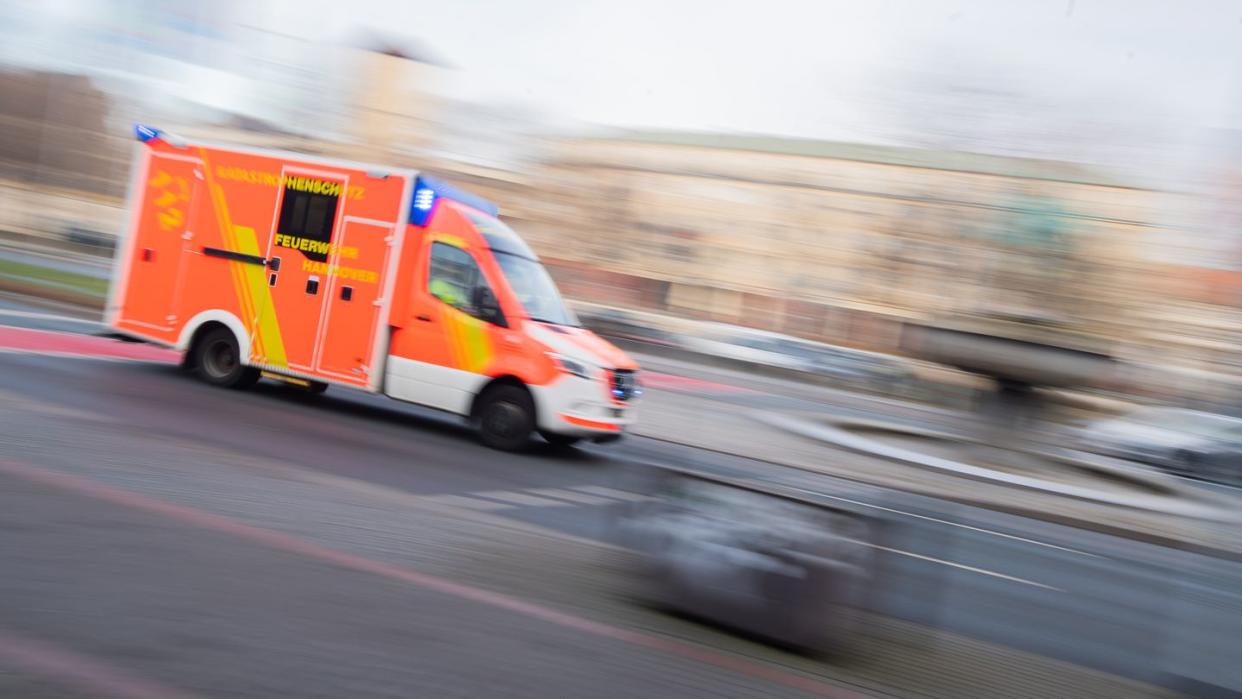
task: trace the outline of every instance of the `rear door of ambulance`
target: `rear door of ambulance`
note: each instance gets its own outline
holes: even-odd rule
[[[268,269],[259,293],[266,294],[271,301],[257,309],[258,342],[252,348],[252,365],[378,390],[387,338],[387,312],[395,279],[394,267],[413,180],[412,174],[394,173],[382,176],[350,166],[271,159],[261,156],[244,156],[231,166],[232,154],[220,153],[212,161],[223,181],[232,173],[247,179],[234,184],[233,189],[251,186],[246,172],[233,173],[229,166],[278,174],[273,201],[268,211],[255,211],[255,222],[265,224],[258,241]]]

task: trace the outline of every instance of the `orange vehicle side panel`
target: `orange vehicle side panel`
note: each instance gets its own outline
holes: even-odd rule
[[[365,386],[380,358],[372,356],[386,276],[389,250],[401,231],[409,179],[404,176],[375,177],[353,166],[299,161],[296,156],[192,145],[181,148],[156,140],[142,150],[147,160],[133,194],[136,223],[123,253],[115,327],[175,345],[188,321],[206,311],[220,311],[236,316],[249,336],[251,364]],[[280,218],[283,199],[289,192],[313,192],[321,209],[334,200],[329,239],[317,239]],[[249,263],[208,254],[206,248],[252,256]],[[280,257],[278,272],[261,261]],[[352,287],[350,301],[341,300],[341,287]]]
[[[426,229],[410,225],[397,286],[407,294],[401,316],[393,319],[394,330],[390,350],[390,355],[494,377],[510,375],[532,385],[547,385],[559,376],[557,368],[537,343],[520,330],[524,315],[520,303],[509,288],[498,264],[483,237],[460,211],[465,205],[441,199]],[[466,250],[475,259],[496,295],[510,326],[505,328],[480,320],[441,302],[428,292],[428,282],[431,247],[436,242],[444,242]]]
[[[384,270],[374,284],[334,276],[330,278],[324,301],[327,305],[325,317],[325,334],[329,340],[323,343],[318,369],[344,380],[366,379],[367,375],[363,369],[371,366],[369,358],[381,318],[378,302],[385,281],[388,248],[385,240],[392,235],[392,227],[369,221],[346,219],[344,229],[340,235],[341,245],[356,248],[360,255],[349,263],[363,268]]]
[[[128,251],[128,282],[143,289],[143,293],[129,295],[120,318],[127,328],[139,330],[165,338],[174,329],[176,293],[180,285],[179,273],[184,262],[185,234],[189,227],[194,204],[201,199],[202,192],[194,175],[195,164],[190,161],[162,158],[149,158],[147,165],[147,174],[140,185],[147,206],[138,212],[138,230],[143,233]]]

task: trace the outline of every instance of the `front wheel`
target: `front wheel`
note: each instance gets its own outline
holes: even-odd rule
[[[232,332],[226,328],[218,327],[208,332],[196,345],[193,352],[193,366],[198,376],[208,383],[219,386],[231,388],[247,388],[254,385],[260,379],[260,370],[241,363],[239,346]]]
[[[505,384],[488,389],[480,398],[475,417],[481,440],[486,446],[503,451],[517,451],[529,445],[531,436],[535,428],[535,411],[533,401],[528,391],[522,387]]]

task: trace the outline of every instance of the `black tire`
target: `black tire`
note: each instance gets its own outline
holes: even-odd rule
[[[311,395],[320,395],[326,392],[328,388],[328,384],[323,382],[311,381],[305,386],[304,390]]]
[[[572,447],[581,441],[581,437],[549,432],[540,430],[540,435],[544,440],[555,447],[566,448]]]
[[[249,388],[259,381],[261,375],[259,370],[241,363],[238,344],[232,332],[226,328],[218,327],[207,332],[194,346],[192,364],[197,376],[209,384],[223,387],[239,389]]]
[[[474,416],[481,442],[491,448],[506,451],[518,451],[530,445],[530,440],[536,424],[534,404],[529,392],[523,387],[503,383],[489,389],[480,397]]]

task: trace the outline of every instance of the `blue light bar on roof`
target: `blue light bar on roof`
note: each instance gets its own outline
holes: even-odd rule
[[[134,129],[135,135],[138,140],[144,143],[157,138],[160,136],[160,131],[156,128],[140,124],[135,124]]]
[[[430,221],[437,199],[444,198],[454,200],[494,217],[498,215],[498,208],[494,203],[437,179],[421,174],[416,180],[413,198],[411,203],[409,221],[412,225],[425,226]]]

